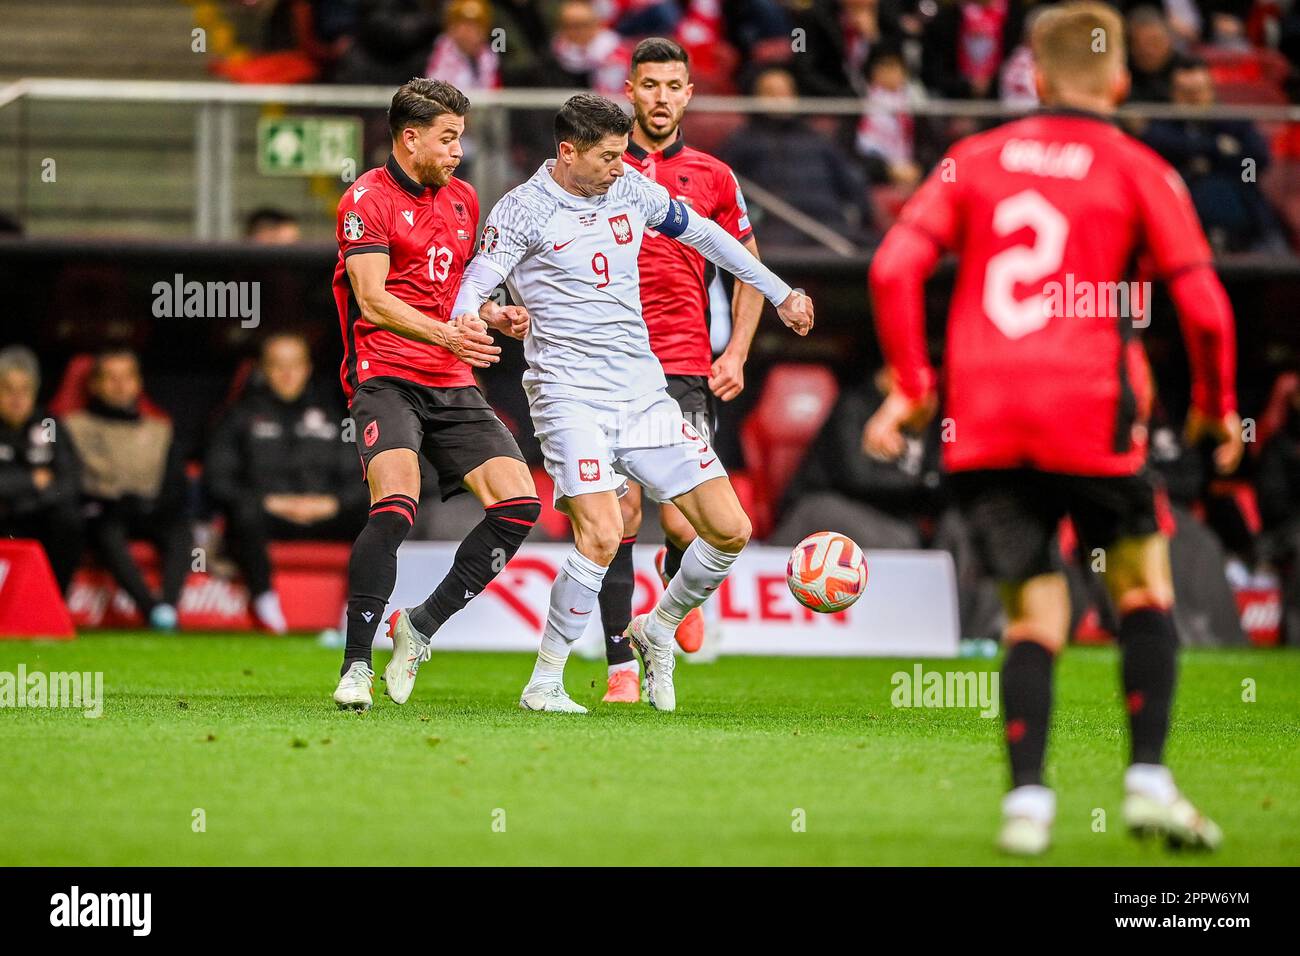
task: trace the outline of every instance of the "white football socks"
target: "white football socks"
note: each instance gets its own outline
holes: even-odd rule
[[[1056,809],[1056,801],[1054,792],[1045,786],[1037,785],[1023,785],[1008,792],[1003,798],[1002,807],[1004,817],[1025,817],[1048,826],[1053,823]]]
[[[677,628],[688,613],[705,602],[726,577],[739,555],[718,550],[698,536],[685,551],[678,571],[673,577],[646,620],[646,630],[652,641],[660,645],[672,642]]]
[[[1124,779],[1126,793],[1141,794],[1163,805],[1170,805],[1178,798],[1178,791],[1169,768],[1163,765],[1138,763],[1128,766]]]
[[[562,680],[563,672],[572,644],[581,637],[595,608],[604,577],[607,569],[585,557],[575,548],[566,558],[551,590],[548,616],[535,666],[529,684],[550,683]]]

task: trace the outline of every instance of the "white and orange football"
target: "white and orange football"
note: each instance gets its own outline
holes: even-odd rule
[[[846,536],[837,532],[821,531],[808,536],[793,549],[787,567],[788,584],[792,593],[801,604],[817,613],[831,613],[843,610],[854,604],[865,590],[868,574],[864,555],[858,545]]]

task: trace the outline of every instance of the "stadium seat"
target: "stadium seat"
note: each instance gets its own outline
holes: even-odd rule
[[[741,426],[740,440],[754,492],[754,504],[750,515],[756,537],[762,539],[772,530],[777,505],[788,483],[798,468],[806,450],[821,428],[837,399],[839,388],[833,375],[825,366],[806,364],[784,364],[772,367],[766,379],[757,405]]]
[[[883,232],[893,225],[913,190],[889,184],[870,187],[869,192],[871,205],[875,218],[875,226]]]
[[[692,118],[687,134],[691,147],[716,155],[722,154],[730,137],[744,126],[746,118],[743,114],[731,113],[702,113]]]
[[[1264,96],[1281,95],[1281,86],[1289,71],[1289,65],[1285,57],[1276,51],[1267,49],[1229,50],[1206,46],[1198,49],[1198,53],[1208,64],[1221,102],[1279,102],[1270,98],[1253,100],[1231,99],[1224,95],[1224,89],[1246,89],[1255,83]],[[1284,95],[1280,102],[1285,102]]]

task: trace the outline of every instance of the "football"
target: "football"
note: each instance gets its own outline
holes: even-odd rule
[[[865,590],[868,574],[864,554],[856,543],[839,532],[820,531],[806,537],[792,550],[787,566],[787,579],[791,592],[802,605],[818,613],[831,613],[843,610],[854,604]]]

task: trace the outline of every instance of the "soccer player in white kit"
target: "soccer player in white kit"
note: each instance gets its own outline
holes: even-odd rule
[[[451,314],[476,316],[482,303],[502,281],[533,318],[523,345],[529,368],[522,379],[558,507],[571,518],[576,542],[554,584],[538,659],[519,702],[524,709],[586,713],[563,689],[563,669],[571,647],[585,629],[623,532],[618,497],[631,477],[656,500],[675,503],[699,535],[684,554],[680,569],[650,613],[634,617],[626,633],[643,657],[650,703],[659,710],[674,711],[674,634],[685,615],[718,588],[748,540],[752,529],[714,450],[685,419],[671,396],[641,315],[638,256],[646,228],[693,246],[710,261],[758,289],[797,334],[806,335],[813,325],[813,302],[790,288],[712,220],[693,214],[656,182],[623,165],[632,119],[611,100],[587,92],[568,99],[555,118],[556,157],[500,200],[487,218],[477,255],[468,266]]]

